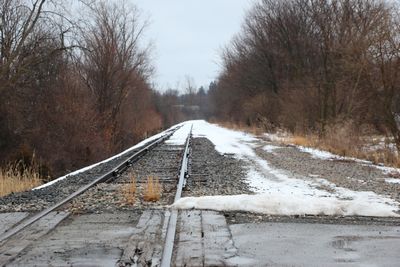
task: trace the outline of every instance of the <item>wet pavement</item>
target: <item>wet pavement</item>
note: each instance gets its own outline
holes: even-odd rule
[[[240,257],[255,260],[248,264],[239,264],[243,266],[399,266],[400,260],[400,226],[349,225],[312,224],[296,223],[269,223],[249,224],[236,224],[230,226],[233,241]]]

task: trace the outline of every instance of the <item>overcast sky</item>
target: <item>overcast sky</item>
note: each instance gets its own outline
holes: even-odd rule
[[[197,87],[204,85],[207,86],[218,75],[219,63],[219,54],[223,46],[229,43],[232,37],[239,31],[245,14],[256,0],[134,0],[135,5],[142,11],[143,17],[149,18],[150,24],[146,32],[146,37],[154,42],[153,58],[156,69],[155,83],[159,89],[164,90],[176,87],[180,81],[180,87],[186,75],[190,75],[194,80]]]

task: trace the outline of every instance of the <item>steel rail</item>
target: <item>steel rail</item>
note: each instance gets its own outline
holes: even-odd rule
[[[128,168],[139,158],[147,152],[170,137],[174,132],[178,130],[181,126],[169,130],[163,135],[159,138],[151,142],[143,148],[138,151],[110,171],[103,175],[97,178],[87,185],[83,186],[73,193],[59,202],[53,205],[29,218],[13,228],[4,233],[0,237],[0,243],[4,241],[40,219],[61,206],[67,203],[73,199],[86,191],[90,188],[99,183],[109,181],[118,177]]]
[[[168,226],[165,239],[164,249],[162,254],[161,263],[160,267],[167,267],[171,266],[172,257],[174,245],[176,229],[178,212],[175,208],[174,210],[166,212],[165,219],[168,219]],[[188,136],[185,143],[185,148],[181,164],[181,166],[177,188],[177,190],[174,201],[175,202],[181,198],[182,191],[184,183],[184,181],[187,177],[188,173],[188,165],[190,150],[190,146],[192,134],[193,125],[192,125]]]

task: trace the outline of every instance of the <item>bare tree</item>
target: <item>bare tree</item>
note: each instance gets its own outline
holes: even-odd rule
[[[378,26],[378,30],[375,35],[371,36],[373,45],[369,51],[371,56],[370,66],[372,74],[370,78],[376,97],[375,101],[376,107],[381,113],[383,123],[393,137],[395,141],[398,151],[400,151],[400,41],[400,29],[399,10],[394,6],[382,7],[381,22]]]
[[[139,14],[137,10],[134,6],[129,6],[125,3],[112,4],[102,1],[91,7],[90,13],[91,20],[83,30],[81,43],[85,48],[82,52],[82,76],[87,85],[96,97],[96,106],[99,113],[104,128],[108,128],[108,137],[111,141],[110,145],[113,146],[117,144],[119,134],[122,110],[128,99],[133,95],[144,86],[148,88],[147,79],[152,73],[152,68],[149,62],[148,55],[150,46],[143,47],[141,43],[142,36],[146,23],[141,23]]]
[[[26,75],[27,70],[60,52],[69,48],[65,46],[63,42],[59,42],[50,49],[42,52],[41,57],[37,57],[36,51],[40,48],[41,44],[54,40],[56,31],[59,31],[57,38],[61,40],[71,27],[70,23],[58,24],[58,18],[63,15],[54,11],[48,4],[54,2],[50,0],[37,0],[33,1],[21,0],[1,0],[0,3],[0,82],[0,92],[15,85],[23,75]]]
[[[398,17],[399,7],[394,3],[381,0],[262,0],[256,4],[245,20],[241,31],[222,53],[223,69],[218,81],[217,89],[211,93],[217,115],[224,119],[238,121],[249,124],[267,120],[273,124],[284,126],[291,130],[312,131],[324,136],[326,128],[333,124],[351,121],[356,127],[365,123],[373,124],[378,128],[386,127],[400,144],[398,121],[399,107],[398,94],[399,36]]]

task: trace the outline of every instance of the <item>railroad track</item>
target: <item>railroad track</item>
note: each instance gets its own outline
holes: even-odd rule
[[[34,241],[36,237],[29,238],[30,233],[34,236],[36,230],[28,230],[33,225],[49,225],[50,228],[53,223],[53,228],[70,215],[58,210],[65,205],[95,186],[101,183],[110,183],[116,180],[120,177],[140,159],[144,155],[154,149],[173,135],[181,127],[177,127],[167,132],[159,138],[146,144],[145,146],[111,170],[98,177],[88,184],[81,187],[76,191],[60,201],[45,209],[27,218],[23,218],[19,224],[3,233],[0,237],[0,265],[6,264],[11,261],[13,256],[17,256],[18,252],[14,255],[6,251],[12,250],[15,245],[19,246],[18,242],[20,236],[26,240]],[[161,266],[171,266],[172,252],[174,248],[174,239],[176,230],[177,218],[177,211],[165,211],[164,226],[165,224],[165,243],[162,252]],[[174,200],[179,199],[181,195],[188,169],[188,162],[190,151],[191,135],[192,129],[187,136],[180,162],[179,178],[176,187],[176,192]],[[137,255],[138,249],[136,244],[133,253],[127,249],[118,264],[120,266],[129,266],[137,264],[140,260],[140,256],[143,252]],[[21,250],[28,245],[26,241],[22,241]],[[51,219],[52,222],[47,221],[49,216],[55,216],[55,222]],[[14,237],[14,242],[8,242],[8,241]],[[22,233],[27,231],[27,235]],[[40,222],[44,219],[44,223]]]
[[[168,226],[166,234],[165,243],[162,256],[161,263],[161,267],[167,267],[171,265],[173,251],[176,231],[178,212],[177,210],[172,210],[170,213],[168,212],[166,217],[168,218]],[[179,175],[179,179],[178,183],[177,190],[175,197],[174,202],[180,199],[182,194],[182,190],[186,179],[188,174],[190,147],[193,126],[192,126],[186,141],[185,143],[185,147],[182,159],[181,167]]]
[[[205,208],[211,204],[218,203],[214,196],[243,194],[247,187],[243,180],[245,175],[237,160],[216,151],[212,142],[203,136],[196,124],[196,138],[185,137],[190,131],[190,123],[186,123],[171,139],[164,142],[158,140],[136,161],[129,158],[141,150],[136,148],[111,161],[78,177],[74,176],[57,183],[63,197],[91,179],[108,173],[104,179],[67,203],[27,226],[24,224],[41,213],[32,216],[27,212],[16,212],[22,210],[31,212],[39,210],[25,204],[24,199],[41,200],[40,196],[50,193],[50,197],[43,197],[44,200],[53,199],[56,189],[47,187],[37,195],[30,192],[25,195],[12,196],[8,199],[0,198],[0,234],[3,239],[0,243],[0,266],[178,266],[259,266],[271,262],[270,257],[278,262],[281,255],[276,246],[287,255],[297,255],[298,247],[292,247],[292,252],[287,252],[291,244],[288,239],[299,245],[305,239],[303,234],[314,228],[310,223],[325,222],[316,227],[316,233],[324,232],[322,241],[318,235],[303,259],[307,263],[314,257],[315,243],[320,242],[327,256],[328,265],[337,263],[337,256],[347,260],[349,254],[347,247],[342,249],[336,245],[358,237],[375,247],[377,238],[381,241],[379,249],[394,252],[384,255],[389,257],[388,263],[398,262],[398,256],[391,248],[399,242],[399,226],[397,218],[364,218],[350,217],[346,219],[319,215],[311,217],[280,216],[234,211],[214,211]],[[146,179],[150,176],[158,177],[162,188],[161,198],[155,202],[147,202],[144,197],[148,184]],[[135,184],[135,202],[122,202],[124,198],[115,200],[114,196],[122,196],[121,191]],[[181,193],[187,204],[184,210],[168,209],[169,205],[180,198]],[[210,201],[206,206],[195,205],[199,195]],[[366,258],[373,262],[374,254],[360,244],[360,250],[373,255]],[[39,203],[39,207],[47,207],[54,201]],[[289,238],[282,239],[281,233],[288,231]],[[136,178],[135,183],[128,183],[132,177]],[[298,238],[298,226],[303,229]],[[287,264],[287,257],[283,257],[283,265]],[[11,198],[10,205],[3,205]],[[11,227],[21,221],[16,228]],[[377,257],[378,262],[383,258]]]

